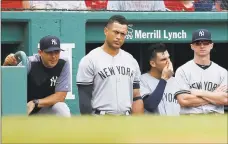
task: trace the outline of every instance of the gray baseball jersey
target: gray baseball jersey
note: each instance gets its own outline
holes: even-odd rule
[[[117,55],[113,57],[107,53],[100,47],[93,50],[84,57],[81,60],[79,64],[77,76],[77,84],[86,85],[93,84],[92,100],[91,104],[93,109],[97,109],[101,111],[105,111],[112,114],[121,114],[126,111],[131,109],[133,100],[133,83],[139,83],[141,73],[137,62],[132,55],[128,53],[121,49]]]
[[[180,106],[177,101],[174,97],[175,92],[178,90],[179,86],[178,86],[174,77],[171,77],[171,78],[167,80],[167,83],[164,91],[162,100],[161,101],[158,106],[157,111],[156,109],[155,114],[173,116],[178,116],[180,111]],[[156,88],[159,82],[159,80],[153,77],[148,73],[144,73],[146,74],[141,75],[140,80],[140,92],[142,96],[143,97],[149,94],[153,93],[153,92]],[[149,112],[145,110],[145,113],[151,113]]]
[[[203,69],[196,64],[193,60],[191,60],[186,63],[177,69],[176,74],[175,76],[177,80],[181,87],[181,90],[177,91],[176,95],[183,93],[187,90],[188,91],[191,89],[197,89],[209,91],[214,91],[218,86],[223,85],[227,85],[227,70],[223,68],[217,64],[213,62],[211,64],[207,69]],[[224,113],[224,106],[222,106],[209,104],[207,105],[195,107],[182,107],[181,110],[180,114],[203,113],[214,112],[214,111],[220,113]]]

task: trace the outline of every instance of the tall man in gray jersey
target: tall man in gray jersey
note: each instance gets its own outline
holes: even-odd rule
[[[40,41],[40,48],[39,53],[32,56],[28,57],[27,64],[27,71],[28,75],[27,80],[27,99],[28,103],[27,104],[28,114],[36,115],[41,114],[54,115],[67,117],[71,116],[69,107],[64,102],[65,98],[67,94],[71,89],[70,76],[70,70],[69,61],[65,59],[60,58],[60,53],[61,51],[59,38],[52,36],[44,36]],[[14,54],[9,54],[6,58],[3,65],[5,66],[10,65],[17,65],[17,60]]]
[[[211,34],[208,30],[204,29],[200,29],[193,32],[191,48],[194,52],[194,59],[189,61],[183,65],[178,68],[176,72],[176,78],[181,87],[181,90],[177,91],[175,95],[176,95],[177,99],[181,106],[181,114],[204,114],[213,113],[218,114],[216,113],[224,114],[224,105],[228,105],[227,82],[227,70],[215,63],[210,60],[210,53],[213,47],[213,44],[211,38]]]
[[[122,44],[123,45],[127,31],[127,21],[124,16],[118,15],[114,15],[109,19],[105,28],[104,29],[104,33],[106,37],[104,44],[100,47],[94,49],[90,52],[84,57],[82,59],[79,64],[77,76],[77,83],[79,95],[79,99],[80,109],[81,114],[95,114],[102,115],[106,114],[117,115],[129,115],[131,111],[136,114],[143,113],[144,109],[143,106],[143,102],[141,98],[139,88],[140,90],[140,78],[141,73],[137,62],[132,55],[128,53],[121,49]]]
[[[174,94],[177,90],[179,86],[177,84],[173,76],[173,70],[172,63],[170,60],[168,50],[167,52],[166,48],[164,44],[157,43],[159,44],[154,44],[149,47],[148,53],[150,69],[149,71],[141,76],[140,83],[141,88],[140,89],[141,94],[143,98],[145,110],[151,114],[165,115],[172,116],[178,116],[180,111],[180,107],[176,99],[174,99]]]

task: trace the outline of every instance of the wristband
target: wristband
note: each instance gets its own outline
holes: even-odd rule
[[[39,101],[40,100],[36,99],[34,100],[33,101],[34,105],[35,103],[35,108],[37,108],[39,103]]]
[[[136,96],[138,97],[134,97],[133,100],[134,101],[136,101],[142,99],[142,97],[140,96]]]

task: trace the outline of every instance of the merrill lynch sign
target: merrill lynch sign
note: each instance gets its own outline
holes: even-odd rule
[[[126,39],[164,39],[168,40],[177,39],[185,39],[187,38],[187,34],[184,30],[172,32],[168,32],[167,30],[154,30],[147,32],[149,31],[138,30],[140,29],[134,29],[132,24],[130,25],[128,25],[128,32],[126,36]]]

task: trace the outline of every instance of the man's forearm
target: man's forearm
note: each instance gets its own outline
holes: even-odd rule
[[[192,93],[200,97],[201,97],[206,100],[211,102],[212,104],[219,105],[228,105],[228,94],[224,92],[214,92],[199,90],[192,90]]]
[[[138,101],[134,101],[132,105],[132,114],[143,114],[144,112],[144,108],[143,101],[141,100],[136,100]]]
[[[201,98],[194,98],[196,99],[192,99],[188,101],[187,102],[187,106],[190,107],[195,107],[202,106],[210,103],[208,102],[210,101],[205,100]]]
[[[195,107],[204,105],[209,104],[209,101],[203,99],[194,95],[190,94],[181,94],[178,99],[178,101],[182,107]]]
[[[46,107],[51,106],[57,103],[58,102],[64,102],[67,92],[58,92],[56,93],[55,93],[49,96],[42,99],[39,99],[39,102],[38,107]]]
[[[144,112],[144,107],[143,100],[141,99],[137,99],[139,100],[133,101],[132,108],[132,114],[143,114]],[[134,99],[136,97],[141,97],[140,94],[139,89],[134,89],[133,91],[133,95]]]
[[[212,104],[217,105],[228,105],[228,97],[227,93],[221,93],[223,92],[219,93],[221,92],[217,93],[217,96],[213,95],[200,96],[202,97],[202,98],[207,100],[211,102]]]

